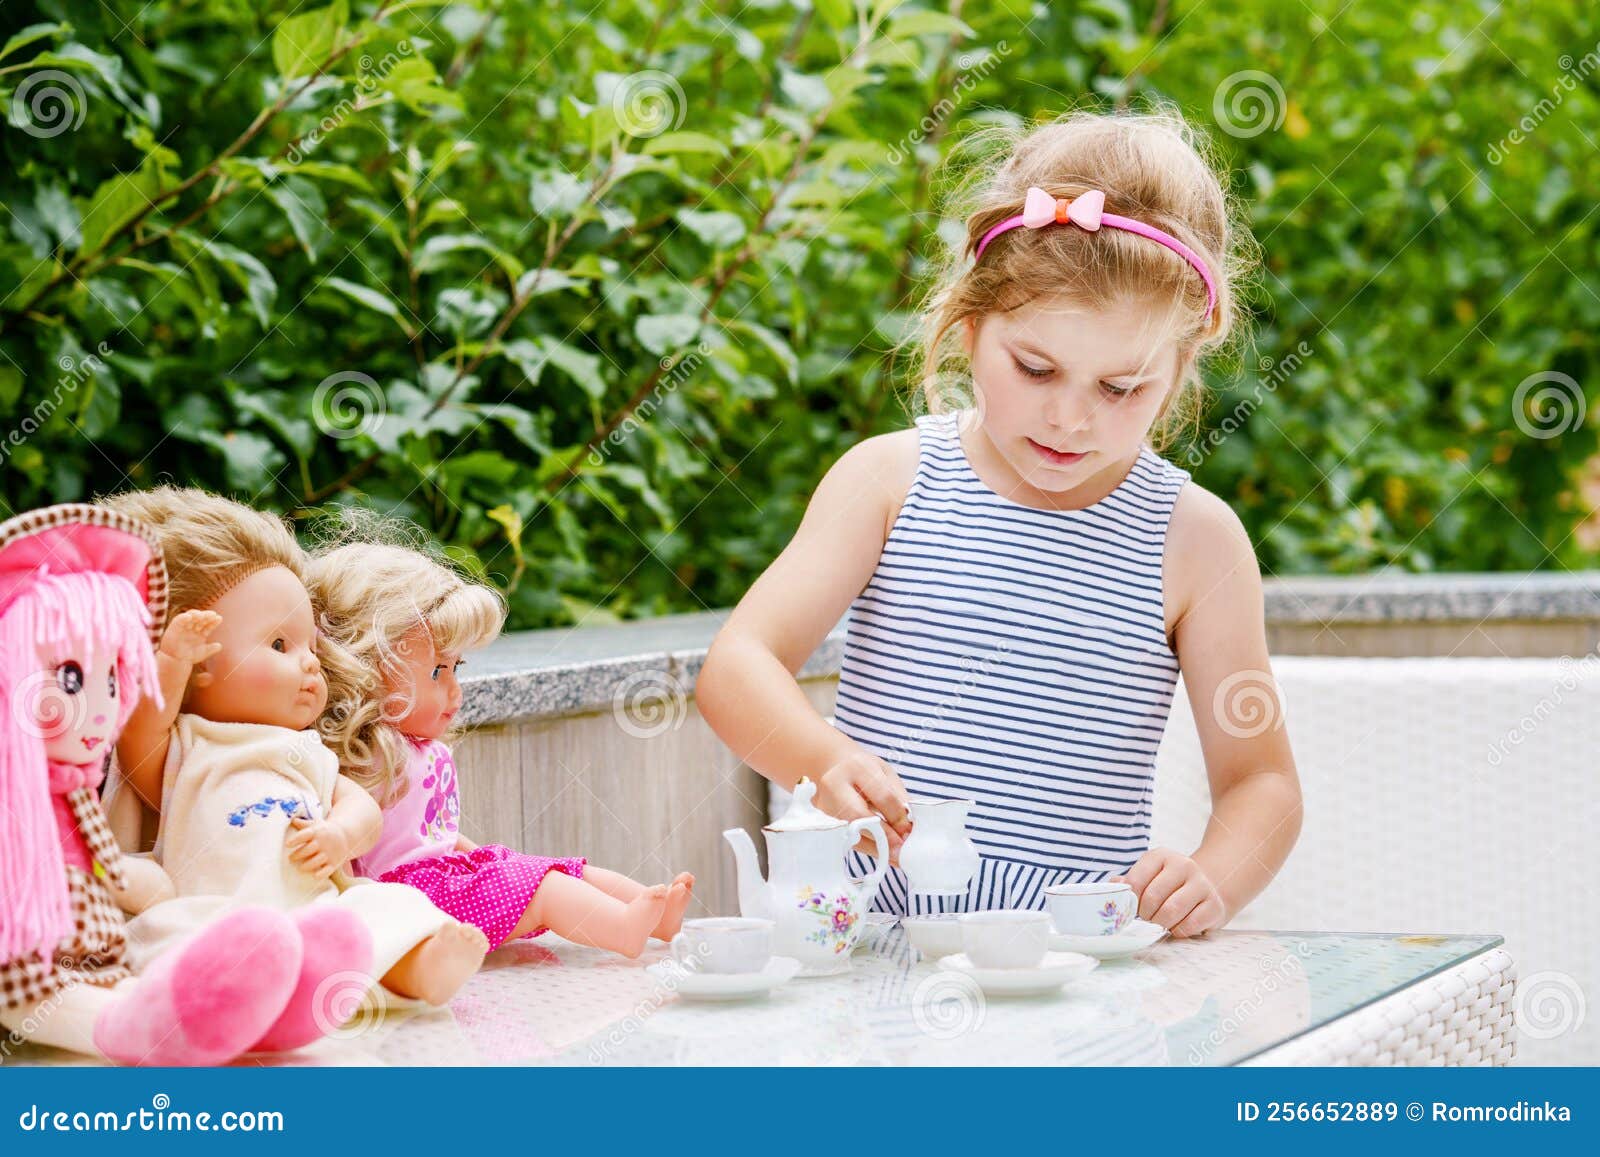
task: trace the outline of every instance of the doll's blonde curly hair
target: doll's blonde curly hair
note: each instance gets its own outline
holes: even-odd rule
[[[342,773],[357,781],[386,807],[405,794],[406,738],[394,724],[408,712],[409,704],[388,692],[386,676],[397,673],[406,658],[404,637],[420,624],[426,626],[437,650],[458,655],[486,645],[500,635],[507,611],[497,591],[467,578],[406,524],[363,517],[352,511],[332,539],[314,552],[305,573],[322,639],[321,653],[330,697],[317,729],[339,760]]]

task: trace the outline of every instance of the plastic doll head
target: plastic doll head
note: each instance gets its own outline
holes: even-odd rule
[[[184,709],[214,721],[260,723],[304,729],[316,721],[326,699],[310,602],[303,584],[305,556],[287,525],[279,518],[200,490],[165,487],[116,495],[102,501],[105,506],[140,519],[155,529],[167,558],[172,614],[196,608],[215,610],[224,620],[211,639],[223,648],[197,669],[185,696]]]
[[[130,521],[87,506],[64,506],[33,512],[0,525],[0,700],[7,714],[0,722],[0,960],[49,951],[72,930],[61,851],[50,801],[52,763],[98,768],[141,696],[159,696],[151,634],[153,623],[146,597],[163,588],[159,554]]]
[[[184,709],[213,721],[264,724],[302,730],[314,725],[327,702],[327,688],[317,651],[317,638],[311,602],[302,581],[286,567],[274,566],[253,573],[209,605],[223,620],[210,639],[222,648],[197,668],[184,701]]]
[[[461,700],[456,668],[465,653],[486,645],[499,635],[505,620],[504,602],[494,590],[468,580],[424,551],[380,542],[356,542],[318,553],[308,567],[308,586],[317,609],[330,688],[328,709],[320,725],[325,740],[339,757],[343,771],[372,791],[381,802],[395,799],[395,781],[406,761],[406,741],[448,738]]]

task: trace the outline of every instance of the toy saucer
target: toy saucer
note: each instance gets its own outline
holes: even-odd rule
[[[1031,968],[1001,969],[976,967],[964,952],[941,958],[937,964],[940,969],[964,974],[974,980],[986,995],[997,997],[1015,996],[1019,997],[1052,994],[1070,982],[1080,979],[1099,965],[1097,959],[1077,953],[1052,951],[1047,953],[1039,964]]]
[[[1114,935],[1074,936],[1051,931],[1050,946],[1053,951],[1080,953],[1101,960],[1110,960],[1128,956],[1150,947],[1167,935],[1167,928],[1150,921],[1135,919]]]
[[[669,960],[648,966],[646,970],[662,984],[684,999],[702,1001],[730,1001],[762,996],[793,978],[800,970],[800,961],[789,957],[773,956],[761,971],[746,973],[709,973],[686,970],[675,961]]]

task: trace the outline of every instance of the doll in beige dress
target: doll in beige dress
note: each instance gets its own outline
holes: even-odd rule
[[[103,504],[149,524],[161,539],[170,574],[173,615],[157,659],[164,706],[146,703],[133,713],[116,747],[121,776],[137,796],[160,813],[154,853],[171,878],[179,897],[139,915],[129,926],[135,965],[222,911],[246,904],[294,910],[313,904],[335,904],[355,913],[372,935],[372,976],[388,994],[444,1005],[479,967],[489,945],[481,932],[444,914],[413,888],[355,880],[346,870],[350,861],[372,847],[381,829],[381,812],[366,791],[344,775],[314,727],[327,699],[311,605],[302,578],[305,557],[283,521],[204,491],[168,487],[113,496]]]

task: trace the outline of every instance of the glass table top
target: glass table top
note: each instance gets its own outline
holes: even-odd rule
[[[920,957],[898,925],[874,925],[843,975],[793,979],[764,998],[725,1004],[689,1002],[645,966],[666,959],[665,946],[655,945],[636,962],[547,936],[498,949],[446,1010],[409,1015],[375,1012],[283,1062],[344,1065],[1077,1065],[1228,1065],[1247,1059],[1502,943],[1495,935],[1410,935],[1224,930],[1196,940],[1163,941],[1127,959],[1106,961],[1067,989],[1044,998],[987,998],[969,982]],[[9,1063],[73,1063],[66,1055],[25,1047]]]

